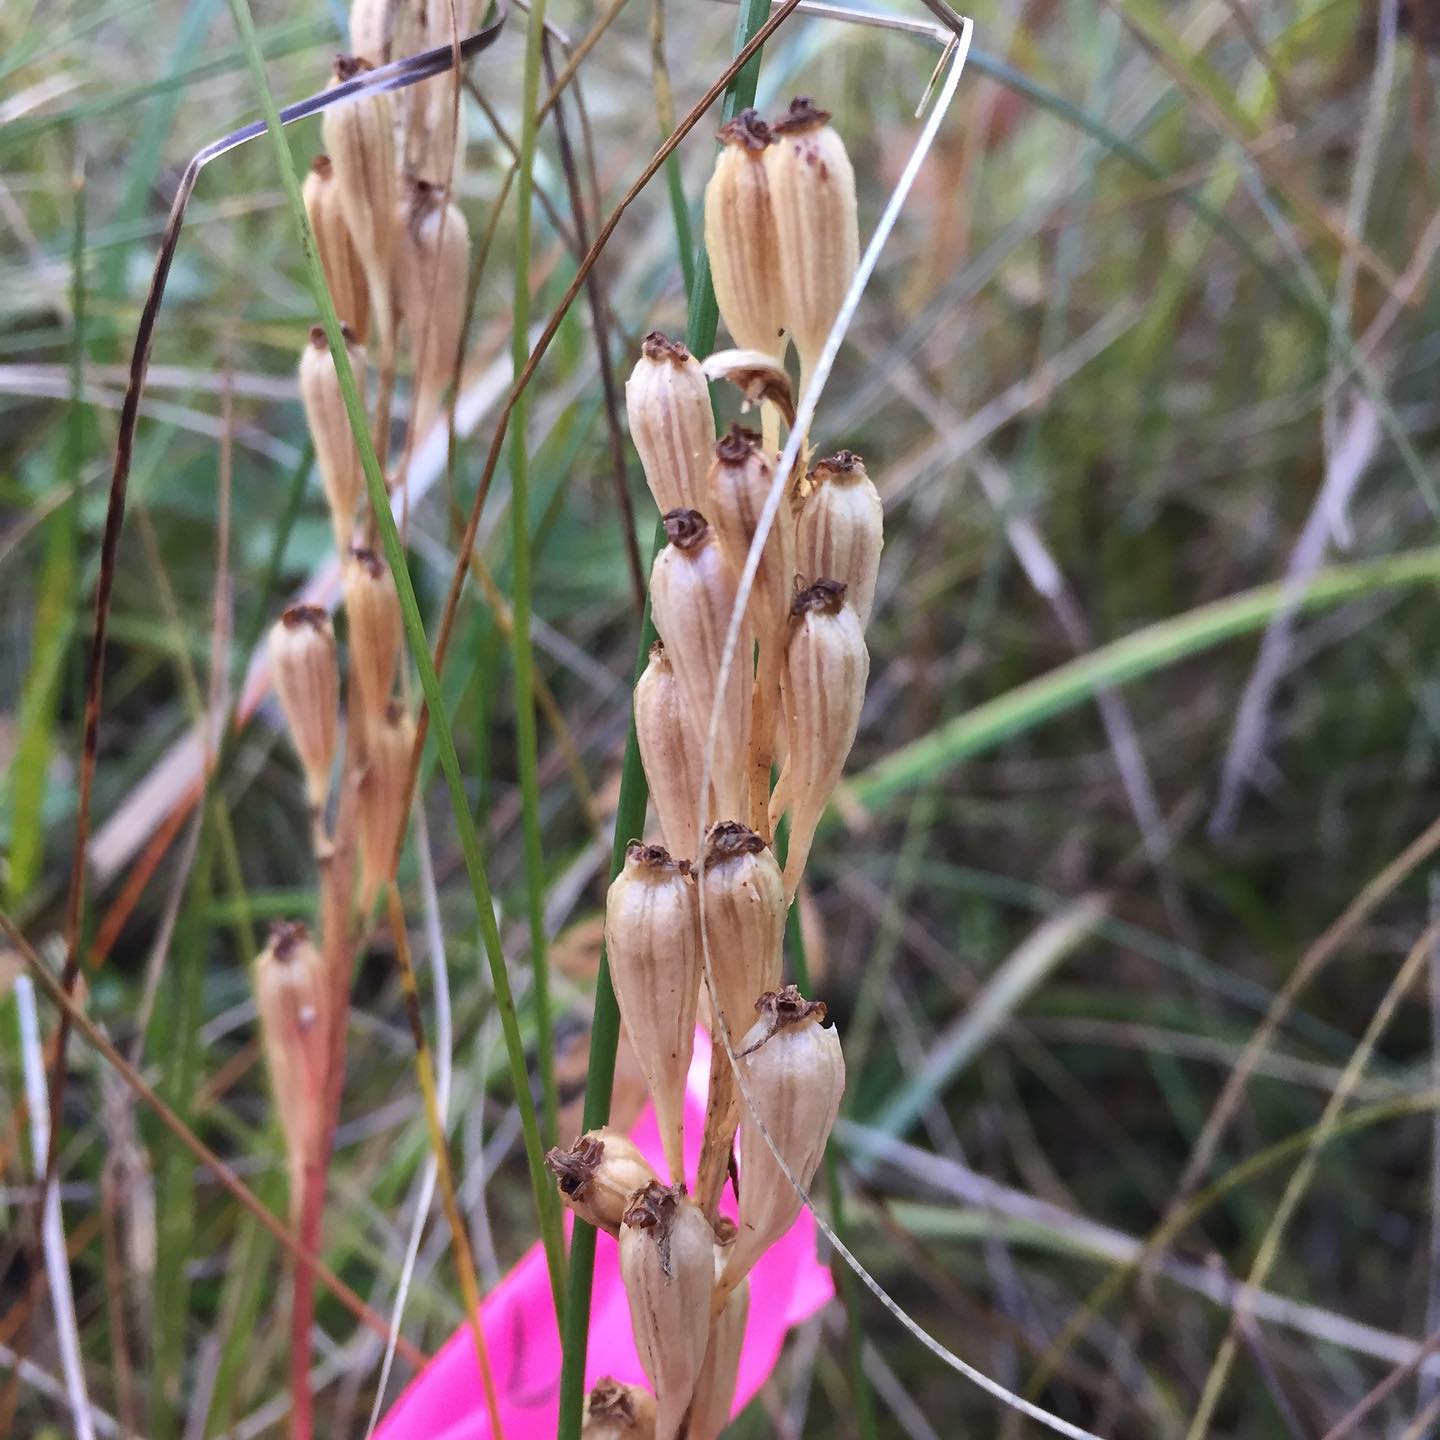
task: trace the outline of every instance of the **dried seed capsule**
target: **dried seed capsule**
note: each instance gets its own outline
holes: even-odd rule
[[[418,437],[427,433],[439,411],[440,400],[453,375],[463,325],[468,277],[470,240],[467,223],[456,205],[443,203],[443,191],[426,181],[414,180],[401,214],[398,271],[401,311],[409,333],[409,348],[414,377],[413,433]]]
[[[806,379],[826,339],[857,268],[859,248],[854,174],[842,140],[829,124],[829,114],[814,107],[806,96],[794,99],[786,116],[769,126],[775,143],[763,153],[776,223],[785,318],[801,358],[802,394]]]
[[[556,1177],[560,1200],[581,1219],[618,1237],[621,1218],[631,1195],[656,1179],[655,1173],[633,1141],[619,1131],[606,1127],[582,1134],[568,1151],[555,1147],[546,1154],[546,1165]]]
[[[703,758],[701,744],[685,712],[680,688],[662,642],[657,641],[650,650],[650,659],[633,692],[635,724],[640,753],[666,847],[676,856],[693,857],[699,856],[698,803]]]
[[[712,1317],[705,1358],[692,1401],[687,1440],[716,1440],[730,1422],[750,1301],[750,1285],[747,1277],[732,1291],[720,1314]],[[723,1271],[730,1247],[717,1245],[715,1249],[717,1280]]]
[[[652,1182],[634,1196],[624,1215],[620,1238],[620,1262],[638,1354],[657,1398],[655,1440],[673,1440],[679,1432],[703,1364],[709,1332],[709,1302],[714,1282],[713,1233],[709,1224],[679,1185],[668,1189]]]
[[[769,128],[753,109],[746,109],[718,132],[722,147],[705,193],[704,212],[705,240],[718,309],[737,346],[781,358],[786,349],[786,298],[782,291],[780,247],[766,157],[772,140]]]
[[[651,578],[652,610],[683,697],[685,710],[703,753],[711,716],[718,699],[719,714],[711,780],[720,814],[741,815],[748,784],[746,762],[750,736],[750,658],[754,641],[747,626],[742,628],[723,694],[717,691],[725,639],[736,594],[736,579],[705,517],[695,510],[671,510],[664,518],[669,544],[657,555]]]
[[[693,1048],[695,1021],[702,972],[695,882],[688,861],[675,861],[664,848],[631,844],[622,870],[609,889],[606,906],[605,937],[612,981],[633,1050],[646,1077],[672,1182],[684,1182],[683,1121],[685,1085]]]
[[[626,408],[632,440],[640,457],[647,483],[662,514],[676,508],[696,508],[703,503],[705,477],[715,441],[715,427],[708,383],[698,363],[683,344],[670,340],[659,332],[651,332],[643,341],[642,354],[626,384]]]
[[[741,1168],[739,1229],[713,1302],[716,1309],[768,1248],[786,1233],[801,1209],[802,1199],[775,1159],[756,1122],[757,1115],[796,1182],[808,1191],[836,1117],[845,1086],[845,1068],[837,1031],[822,1024],[827,1012],[824,1003],[806,1001],[793,985],[762,998],[759,1019],[746,1036],[739,1054],[747,1091],[756,1111],[744,1106],[740,1138]]]
[[[354,56],[364,60],[372,69],[390,60],[398,0],[352,0],[349,17],[350,41]]]
[[[303,1171],[323,1163],[326,1141],[327,1109],[326,1096],[330,1057],[330,1004],[322,958],[303,923],[280,923],[272,927],[268,944],[257,960],[254,979],[263,1043],[292,1175],[291,1208],[299,1205]]]
[[[587,1397],[581,1432],[582,1440],[655,1440],[656,1403],[653,1396],[639,1386],[622,1384],[610,1377],[604,1377],[597,1382]]]
[[[351,551],[344,569],[344,595],[349,624],[350,656],[350,678],[357,688],[362,710],[368,716],[380,716],[389,704],[402,643],[403,625],[394,579],[381,557],[372,550],[357,548]]]
[[[299,365],[299,389],[331,515],[337,550],[343,555],[349,550],[354,530],[355,513],[364,485],[363,470],[341,391],[337,370],[323,327],[313,326]],[[349,327],[342,325],[342,332],[360,393],[364,396],[365,354]]]
[[[367,338],[369,319],[369,295],[365,273],[342,210],[332,164],[328,155],[322,154],[315,157],[303,188],[303,196],[329,290],[339,318],[348,325],[361,344]]]
[[[807,480],[806,493],[796,521],[796,568],[799,575],[829,577],[846,585],[846,599],[854,608],[863,632],[872,611],[883,538],[883,504],[859,454],[845,450],[814,465]]]
[[[708,381],[724,380],[735,386],[742,395],[741,413],[767,402],[773,405],[789,425],[793,425],[795,417],[793,386],[788,373],[780,362],[760,351],[745,349],[729,349],[711,353],[701,365],[702,372]]]
[[[819,820],[840,777],[858,728],[868,676],[869,658],[858,616],[845,599],[845,585],[824,578],[796,596],[792,608],[793,622],[781,677],[782,702],[790,744],[786,779],[792,812],[790,842],[785,871],[786,897],[792,899],[800,881]],[[772,809],[772,825],[779,819]]]
[[[450,186],[452,193],[458,191],[463,177],[465,113],[462,105],[457,113],[455,87],[462,79],[452,69],[412,88],[407,141],[407,169],[434,184]],[[464,39],[475,29],[472,0],[455,0],[452,33],[452,10],[449,0],[430,0],[425,12],[425,43],[426,47],[450,46],[455,38]]]
[[[397,180],[392,96],[382,92],[323,111],[322,136],[331,159],[343,213],[366,274],[373,311],[382,337],[391,333],[391,271],[393,259]],[[335,83],[341,83],[373,67],[361,58],[341,56],[335,62]]]
[[[268,647],[273,682],[306,778],[307,796],[312,810],[319,811],[324,807],[337,738],[339,683],[335,639],[329,616],[319,606],[297,605],[286,609],[270,631]]]
[[[389,706],[378,722],[366,727],[366,768],[360,784],[358,809],[361,870],[361,911],[368,912],[391,872],[408,813],[410,767],[416,736],[415,723],[398,702]]]

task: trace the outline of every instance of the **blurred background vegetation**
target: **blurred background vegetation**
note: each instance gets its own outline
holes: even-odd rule
[[[844,1035],[851,1082],[837,1144],[856,1253],[931,1333],[998,1380],[1103,1435],[1221,1437],[1320,1437],[1440,1326],[1436,1120],[1440,982],[1428,973],[1440,709],[1434,616],[1440,172],[1435,96],[1440,10],[1431,0],[984,0],[975,7],[976,53],[843,352],[814,431],[820,448],[862,451],[888,505],[868,704],[845,787],[812,856],[804,905],[813,971]],[[212,165],[201,178],[162,313],[117,579],[85,937],[91,1014],[270,1205],[284,1201],[246,971],[268,918],[310,914],[316,895],[301,786],[268,704],[227,749],[200,827],[162,824],[166,755],[201,723],[213,662],[238,694],[250,642],[327,557],[330,521],[308,470],[293,364],[314,314],[271,156],[260,143]],[[8,913],[57,961],[81,747],[84,665],[119,396],[159,232],[186,157],[259,110],[222,0],[13,1],[0,14],[0,884]],[[278,1250],[75,1040],[59,1155],[83,1364],[95,1406],[155,1437],[277,1434],[284,1421],[285,1288]],[[542,821],[565,1101],[575,1124],[637,625],[589,312],[577,305],[538,375],[530,433],[537,668],[567,727],[541,722]],[[327,1216],[328,1261],[382,1312],[391,1304],[426,1144],[402,999],[383,938],[359,972],[344,1117]],[[471,902],[442,788],[425,793],[454,1011],[453,1149],[487,1287],[534,1241],[533,1216]],[[505,608],[511,557],[503,460],[481,533],[501,602],[472,586],[445,683],[529,1035],[533,1032]],[[855,162],[867,234],[917,134],[934,39],[795,15],[765,52],[761,109],[807,92],[831,110]],[[24,1437],[67,1430],[52,1313],[32,1268],[35,1195],[14,996],[0,1015],[0,1430]],[[439,480],[410,517],[411,566],[432,629],[508,369],[512,221],[502,212],[478,300],[453,483],[439,454],[416,457]],[[597,191],[582,186],[591,235],[663,137],[652,85],[651,8],[631,0],[580,67]],[[883,1436],[1038,1435],[946,1369],[867,1295],[857,1310]],[[683,279],[662,176],[623,221],[601,267],[620,374],[649,328],[684,329]],[[800,1332],[736,1435],[854,1436],[859,1414],[838,1304]],[[473,67],[463,205],[478,236],[497,212],[519,114],[520,15]],[[255,6],[273,88],[284,101],[321,89],[345,32],[337,6]],[[377,1379],[378,1342],[321,1295],[321,1431],[361,1435]],[[572,201],[552,127],[542,130],[532,277],[542,319],[574,273]],[[729,56],[734,11],[707,0],[664,7],[675,106],[682,115]],[[430,1225],[404,1321],[427,1352],[461,1321],[444,1224]],[[1405,1378],[1348,1434],[1435,1434],[1435,1379]],[[1297,988],[1197,1159],[1206,1121],[1266,1012],[1303,962],[1314,981]],[[1143,1282],[1124,1269],[1185,1195],[1202,1200]],[[679,151],[693,221],[712,154],[707,120]],[[602,12],[563,0],[550,18],[577,41]],[[224,453],[234,501],[226,563],[215,555]],[[632,454],[627,481],[645,548],[650,504]],[[315,123],[287,132],[298,165],[320,147]],[[400,872],[411,917],[424,910],[413,852]],[[1232,1328],[1239,1346],[1222,1385],[1211,1364]],[[217,577],[231,643],[213,654]],[[1235,1307],[1258,1255],[1266,1294]],[[1306,1159],[1316,1125],[1341,1123]]]

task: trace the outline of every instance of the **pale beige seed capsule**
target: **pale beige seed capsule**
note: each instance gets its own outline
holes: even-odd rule
[[[679,1185],[668,1189],[654,1182],[636,1194],[624,1215],[620,1238],[620,1262],[638,1354],[657,1398],[655,1440],[672,1440],[678,1435],[703,1364],[709,1333],[709,1303],[714,1282],[713,1233],[708,1222]]]
[[[631,1194],[658,1178],[638,1147],[624,1133],[606,1126],[579,1136],[568,1151],[555,1147],[546,1154],[546,1165],[556,1177],[560,1200],[582,1220],[617,1237],[621,1220]]]
[[[455,88],[459,77],[450,70],[413,88],[407,144],[407,166],[412,172],[437,185],[449,184],[453,194],[459,190],[463,177],[465,118],[463,103],[456,115]],[[455,0],[454,33],[450,0],[429,0],[425,10],[425,46],[451,45],[454,37],[464,40],[475,28],[472,0]]]
[[[582,1440],[655,1440],[656,1406],[654,1397],[639,1386],[622,1384],[609,1376],[598,1381],[587,1397],[581,1432]]]
[[[793,985],[763,998],[758,1021],[746,1035],[739,1053],[743,1076],[755,1113],[746,1105],[742,1114],[740,1142],[741,1162],[739,1228],[712,1306],[715,1311],[766,1250],[787,1232],[804,1203],[759,1131],[756,1114],[798,1185],[809,1189],[837,1115],[845,1084],[845,1068],[837,1031],[824,1025],[826,1005],[805,1000]]]
[[[257,959],[254,979],[263,1045],[292,1175],[291,1208],[299,1206],[304,1172],[323,1164],[326,1143],[330,1002],[322,958],[303,923],[283,923],[273,926],[267,946]]]
[[[322,122],[323,142],[331,159],[343,213],[366,273],[373,314],[382,337],[389,333],[392,322],[392,272],[398,179],[394,139],[394,109],[390,93],[380,93],[324,110]],[[373,66],[355,57],[339,56],[335,63],[335,83],[342,83]]]
[[[410,357],[414,379],[413,434],[423,438],[437,417],[443,395],[452,378],[463,325],[469,266],[470,240],[467,223],[456,205],[443,203],[443,191],[426,181],[413,180],[401,212],[398,274],[401,314],[408,331]]]
[[[705,193],[704,214],[705,239],[718,309],[737,346],[783,359],[787,343],[779,237],[768,175],[767,153],[772,139],[769,129],[753,109],[747,109],[719,130],[722,147]]]
[[[356,547],[346,559],[343,580],[346,611],[349,623],[350,679],[356,686],[362,711],[368,718],[383,715],[390,701],[403,637],[403,623],[394,579],[381,557],[371,550]]]
[[[819,462],[809,473],[805,495],[796,522],[796,570],[802,576],[831,578],[846,585],[846,600],[853,606],[862,629],[867,626],[873,607],[880,556],[883,545],[883,504],[859,454],[846,450]]]
[[[391,704],[377,722],[366,727],[366,768],[359,787],[359,829],[361,872],[361,911],[368,912],[389,877],[396,852],[397,837],[401,836],[408,812],[410,766],[416,737],[415,723],[399,703]]]
[[[693,1049],[695,1021],[702,971],[695,881],[688,861],[675,861],[664,848],[631,844],[622,869],[607,893],[605,938],[612,981],[631,1045],[647,1080],[671,1180],[679,1185],[685,1179],[683,1139],[685,1085]]]
[[[355,56],[367,62],[370,67],[376,67],[390,60],[398,0],[352,0],[349,17],[351,46]]]
[[[705,1359],[692,1401],[687,1440],[716,1440],[730,1422],[750,1302],[750,1285],[747,1277],[730,1293],[722,1311],[712,1317]],[[722,1224],[728,1233],[725,1243],[717,1243],[714,1250],[717,1281],[721,1277],[733,1245],[735,1230],[733,1223],[727,1220],[717,1223],[717,1232]]]
[[[656,558],[651,577],[652,611],[680,688],[685,710],[703,753],[712,711],[719,697],[718,727],[711,777],[720,814],[742,815],[749,777],[746,768],[750,736],[750,658],[754,644],[748,625],[742,628],[723,694],[718,688],[725,638],[736,593],[736,579],[714,534],[701,512],[680,509],[666,513],[665,526],[669,542]]]
[[[350,234],[341,206],[332,164],[328,155],[321,154],[315,158],[303,188],[303,196],[329,290],[338,315],[362,344],[367,339],[369,320],[369,294],[363,266]]]
[[[792,899],[801,879],[819,820],[840,777],[858,728],[868,677],[869,659],[859,618],[846,600],[845,586],[826,577],[798,594],[794,601],[792,627],[781,675],[781,695],[790,747],[786,768],[786,790],[791,808],[791,832],[785,872],[786,898]],[[772,809],[772,826],[780,816]]]
[[[341,391],[337,370],[323,328],[313,326],[299,365],[299,389],[331,515],[337,549],[342,556],[348,552],[353,537],[356,511],[364,485],[363,471]],[[365,381],[365,352],[347,326],[341,325],[352,369],[363,399]]]
[[[307,798],[312,809],[318,812],[324,807],[337,740],[339,683],[335,637],[329,617],[319,606],[297,605],[286,609],[269,633],[268,650],[273,683],[306,777]]]
[[[795,410],[793,386],[788,373],[780,362],[760,351],[745,349],[728,349],[714,352],[703,361],[701,369],[707,381],[725,380],[741,392],[742,400],[741,413],[745,414],[752,408],[768,403],[775,407],[788,426],[794,424]]]
[[[699,857],[698,812],[696,798],[699,794],[702,769],[702,747],[685,711],[678,682],[661,640],[651,647],[650,659],[632,694],[637,738],[651,798],[655,806],[665,846],[677,857]]]
[[[777,230],[785,321],[801,356],[801,391],[826,339],[857,268],[859,251],[855,177],[842,140],[829,123],[829,114],[814,107],[806,96],[793,101],[787,114],[769,126],[775,143],[763,153]]]
[[[626,384],[626,406],[631,438],[640,457],[647,483],[662,514],[677,508],[698,508],[703,504],[704,484],[716,436],[709,386],[699,364],[684,345],[654,331],[643,341],[642,352]]]

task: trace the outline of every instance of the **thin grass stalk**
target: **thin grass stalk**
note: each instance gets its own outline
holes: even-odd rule
[[[434,730],[491,973],[524,1140],[531,1183],[558,1313],[563,1313],[563,1248],[558,1201],[544,1166],[542,1146],[515,1006],[487,877],[436,670],[376,453],[370,438],[364,408],[315,247],[293,163],[265,71],[248,0],[231,0],[231,9],[244,46],[271,140],[278,172],[304,249],[308,281],[337,366],[343,398],[360,453],[381,546],[396,582],[408,645],[415,661],[428,715]]]
[[[517,763],[521,790],[523,856],[528,907],[543,1112],[542,1135],[547,1146],[555,1144],[559,1126],[544,903],[545,880],[538,775],[538,747],[534,694],[534,660],[531,630],[532,605],[529,524],[528,391],[519,392],[510,429],[512,572],[511,636],[515,689]],[[517,179],[517,207],[512,315],[512,359],[517,380],[524,369],[529,352],[530,287],[533,177],[537,134],[536,118],[543,47],[546,0],[531,0],[527,27]]]
[[[557,1440],[579,1440],[584,1406],[584,1369],[587,1350],[596,1238],[595,1228],[577,1220],[572,1233],[569,1270],[570,1307],[565,1313],[562,1328],[563,1351]],[[597,980],[581,1130],[597,1129],[609,1120],[619,1028],[619,1013],[606,954],[602,947]],[[618,802],[610,874],[612,881],[623,866],[628,840],[643,831],[648,792],[633,716],[628,729]],[[719,317],[703,246],[697,254],[689,296],[686,342],[692,353],[705,355],[713,348]],[[726,121],[754,101],[762,53],[758,46],[732,76],[726,88],[722,112]],[[737,19],[734,48],[738,54],[753,42],[771,18],[769,0],[746,0]],[[632,680],[632,690],[647,666],[650,648],[657,637],[647,594]],[[651,560],[667,542],[662,522],[652,539]]]

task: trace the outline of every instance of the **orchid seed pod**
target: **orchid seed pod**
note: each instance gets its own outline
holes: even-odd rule
[[[807,481],[806,494],[796,519],[796,570],[800,575],[829,577],[846,585],[845,598],[855,611],[863,632],[872,612],[883,537],[883,504],[860,456],[845,449],[813,466]]]
[[[303,197],[330,293],[340,320],[348,325],[361,344],[367,338],[369,324],[369,293],[364,268],[353,241],[342,209],[332,163],[328,155],[322,154],[315,157],[303,188]]]
[[[408,813],[410,770],[416,735],[415,722],[398,702],[387,707],[379,721],[366,728],[366,765],[359,789],[359,843],[361,867],[361,911],[367,914],[390,875]]]
[[[619,1244],[621,1273],[628,1299],[636,1347],[656,1397],[655,1440],[673,1440],[678,1435],[704,1362],[709,1333],[710,1301],[714,1281],[713,1234],[709,1223],[679,1185],[667,1189],[653,1182],[634,1195],[624,1215]]]
[[[762,351],[745,349],[729,349],[714,352],[703,361],[701,368],[707,381],[725,380],[741,392],[742,399],[741,414],[768,401],[774,406],[788,425],[793,426],[795,418],[795,396],[789,375],[782,364]]]
[[[746,1090],[755,1108],[743,1107],[740,1142],[741,1168],[739,1228],[712,1305],[715,1311],[765,1251],[788,1231],[802,1207],[801,1197],[776,1160],[757,1123],[757,1115],[795,1181],[804,1191],[809,1189],[837,1115],[845,1084],[845,1067],[837,1031],[823,1024],[827,1012],[824,1003],[807,1001],[793,985],[761,998],[758,1018],[737,1053]]]
[[[568,1151],[555,1147],[546,1154],[546,1165],[556,1177],[560,1201],[586,1222],[616,1237],[630,1196],[657,1178],[636,1144],[621,1132],[606,1126],[579,1136]]]
[[[326,1144],[327,1082],[330,1060],[330,1003],[322,957],[303,923],[279,923],[272,928],[267,946],[257,959],[254,981],[264,1049],[292,1173],[291,1208],[299,1205],[304,1170],[323,1164]]]
[[[322,135],[326,151],[330,155],[342,209],[367,278],[373,312],[382,338],[391,332],[391,271],[393,261],[397,179],[392,96],[382,91],[345,105],[332,106],[323,112]],[[335,83],[342,83],[373,66],[361,58],[341,56],[335,62]]]
[[[772,138],[769,128],[753,109],[746,109],[719,130],[722,146],[704,196],[705,240],[718,309],[737,346],[783,359],[787,343],[781,257],[767,161]]]
[[[397,0],[352,0],[349,17],[350,43],[354,54],[374,68],[390,60],[397,7]]]
[[[299,389],[331,515],[337,549],[342,556],[349,550],[354,531],[355,515],[364,485],[363,469],[343,399],[337,370],[323,327],[313,326],[299,364]],[[366,354],[347,325],[340,326],[357,385],[363,398]]]
[[[858,728],[868,676],[869,659],[858,615],[846,601],[845,585],[827,578],[798,593],[792,605],[792,626],[781,676],[782,702],[790,744],[787,783],[791,815],[790,843],[785,871],[786,899],[794,899],[818,823],[844,768]]]
[[[425,180],[414,180],[401,213],[398,287],[402,314],[408,328],[415,394],[411,427],[417,439],[427,433],[439,412],[440,400],[453,375],[463,327],[471,242],[467,223],[456,205],[443,203],[443,191]]]
[[[702,971],[695,881],[688,861],[675,861],[664,848],[630,844],[622,870],[607,892],[605,938],[612,980],[631,1045],[647,1081],[672,1182],[684,1182],[683,1121],[685,1088],[693,1047],[695,1021]]]
[[[582,1440],[655,1440],[656,1403],[653,1396],[639,1386],[622,1384],[609,1376],[598,1381],[587,1396],[581,1431]]]
[[[654,618],[679,685],[685,710],[703,754],[713,707],[720,701],[711,780],[720,814],[739,815],[749,786],[746,765],[750,737],[752,636],[747,625],[742,627],[723,694],[718,689],[725,639],[736,594],[736,580],[713,530],[700,511],[677,509],[663,517],[669,544],[658,554],[650,576]]]
[[[297,605],[286,609],[269,633],[268,650],[273,682],[305,775],[308,801],[313,811],[323,811],[337,740],[339,697],[339,676],[334,631],[327,613],[319,606]]]
[[[775,143],[763,153],[777,232],[786,321],[801,357],[801,389],[827,338],[857,268],[859,251],[855,177],[842,140],[829,123],[829,114],[814,107],[806,96],[793,101],[787,114],[769,127]]]
[[[698,808],[703,755],[700,741],[685,712],[682,695],[663,643],[659,640],[651,647],[650,659],[633,692],[634,717],[639,750],[666,847],[676,856],[695,857],[699,855]]]
[[[711,462],[716,433],[708,383],[699,364],[684,345],[654,331],[643,341],[642,352],[626,384],[626,406],[631,438],[640,457],[647,483],[662,514],[677,508],[697,508],[703,503],[706,473]]]
[[[740,1282],[730,1294],[722,1310],[712,1317],[705,1359],[692,1401],[687,1440],[716,1440],[730,1422],[750,1302],[749,1277]],[[723,1225],[729,1233],[726,1242],[715,1244],[714,1251],[717,1281],[723,1273],[737,1231],[732,1221],[722,1220],[716,1225],[717,1233]]]
[[[462,180],[465,143],[464,106],[457,113],[455,87],[463,82],[463,75],[451,69],[413,88],[410,112],[410,133],[407,146],[407,167],[414,173],[437,185],[448,185],[452,193],[458,192]],[[463,41],[474,29],[472,0],[454,0],[454,16],[450,0],[430,0],[425,11],[425,33],[423,43],[427,48],[452,45],[456,38]]]
[[[403,638],[403,623],[394,578],[382,558],[371,549],[353,548],[345,564],[343,582],[350,641],[350,679],[356,686],[362,710],[368,716],[380,716],[389,704]]]

